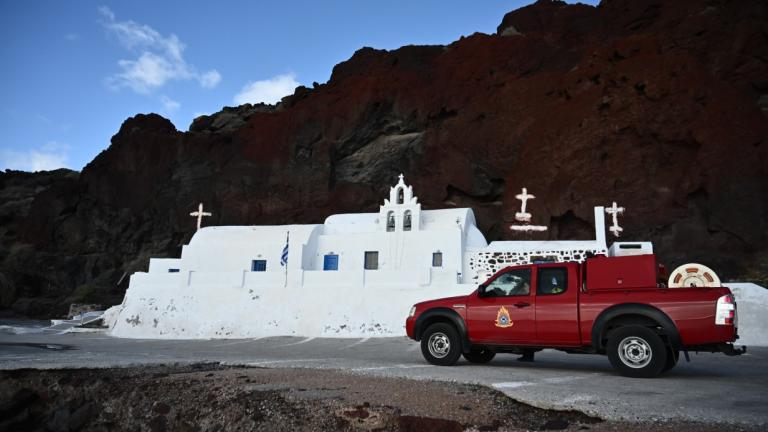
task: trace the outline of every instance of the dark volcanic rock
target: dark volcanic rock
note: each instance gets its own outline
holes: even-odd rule
[[[538,196],[531,206],[538,223],[548,223],[552,229],[536,238],[590,238],[593,206],[617,201],[628,209],[623,223],[626,239],[654,241],[658,254],[670,267],[697,260],[712,266],[726,279],[742,277],[764,278],[768,260],[768,118],[764,112],[768,90],[768,44],[765,39],[768,5],[764,2],[613,0],[594,7],[544,0],[506,15],[496,35],[475,34],[447,46],[409,46],[388,52],[364,47],[335,68],[328,83],[298,90],[276,106],[246,105],[196,119],[187,133],[177,131],[170,122],[157,115],[137,115],[124,123],[108,148],[79,174],[68,171],[32,174],[15,172],[0,173],[0,308],[14,306],[21,313],[66,312],[68,302],[118,303],[132,271],[145,270],[149,256],[177,256],[194,231],[194,221],[187,215],[201,201],[214,212],[207,225],[316,223],[335,212],[376,211],[388,188],[402,170],[426,208],[473,206],[480,226],[490,240],[519,238],[507,228],[520,204],[513,197],[524,185]]]
[[[582,4],[568,5],[565,1],[549,0],[538,0],[535,4],[521,8],[507,14],[497,28],[497,34],[510,36],[535,32],[557,32],[561,36],[570,36],[585,35],[594,31],[597,24],[595,8]]]
[[[203,115],[194,119],[189,129],[192,132],[232,132],[238,129],[244,125],[250,117],[257,113],[265,113],[274,111],[274,106],[263,104],[247,104],[236,107],[224,107],[220,112],[210,115]]]

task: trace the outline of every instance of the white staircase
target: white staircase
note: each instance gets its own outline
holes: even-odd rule
[[[60,320],[51,320],[52,325],[44,330],[54,332],[78,331],[78,329],[98,329],[103,327],[102,323],[104,311],[91,311],[72,317],[72,319]]]

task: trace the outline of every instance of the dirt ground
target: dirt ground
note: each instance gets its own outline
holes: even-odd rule
[[[32,370],[0,371],[0,431],[106,431],[117,430],[146,431],[305,431],[327,430],[386,431],[509,431],[532,430],[603,431],[725,431],[744,430],[733,425],[703,424],[690,422],[634,423],[603,421],[581,413],[544,410],[514,401],[497,391],[481,386],[441,382],[371,377],[326,370],[227,367],[215,364],[106,369]]]

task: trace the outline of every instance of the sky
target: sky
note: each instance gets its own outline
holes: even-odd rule
[[[532,2],[524,0],[456,1],[452,0],[324,1],[129,1],[8,0],[0,2],[0,110],[0,168],[30,171],[49,170],[63,167],[80,170],[108,145],[124,120],[136,114],[155,112],[171,120],[179,131],[186,131],[194,117],[244,103],[276,102],[299,86],[327,82],[334,65],[349,58],[359,48],[395,49],[403,45],[446,44],[476,32],[493,33],[505,13]]]

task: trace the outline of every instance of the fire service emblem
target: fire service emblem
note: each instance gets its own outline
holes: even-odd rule
[[[503,305],[497,313],[497,317],[495,323],[497,327],[505,328],[513,326],[513,322],[512,322],[508,311]]]

